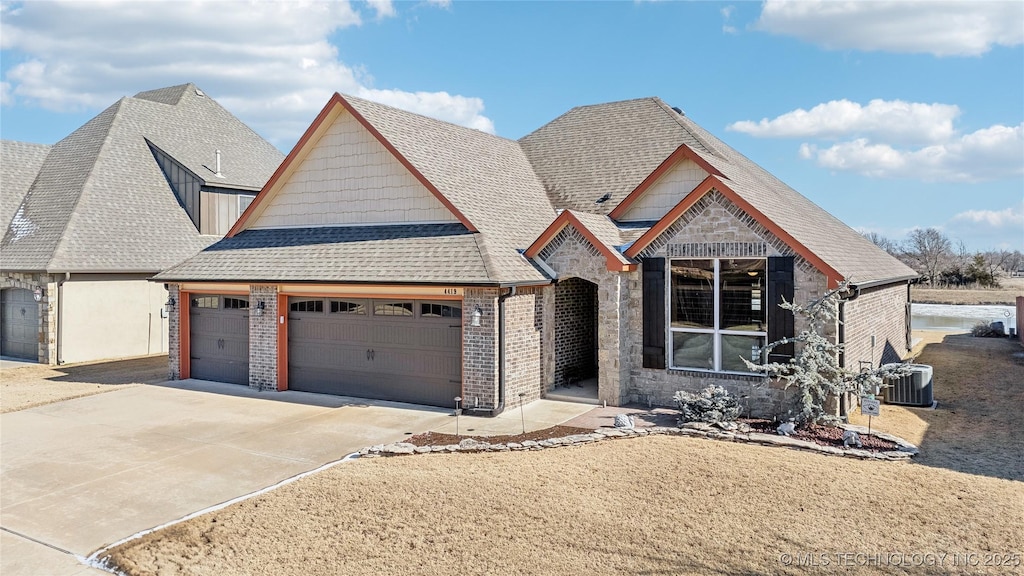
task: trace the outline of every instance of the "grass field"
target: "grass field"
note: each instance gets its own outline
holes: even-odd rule
[[[911,291],[913,302],[932,304],[953,304],[976,305],[996,304],[1001,305],[1014,305],[1016,297],[1024,295],[1024,278],[1000,278],[1001,288],[993,289],[960,289],[956,288],[942,289],[935,289],[920,285],[913,285]]]
[[[912,463],[863,461],[790,450],[683,437],[647,437],[537,452],[454,454],[356,460],[295,482],[280,489],[160,531],[112,550],[112,560],[128,575],[529,574],[902,574],[1019,573],[1024,571],[1020,530],[1024,517],[1024,384],[1021,348],[1010,341],[941,336],[926,344],[918,360],[935,365],[937,412],[888,407],[876,424],[919,440],[924,453]],[[979,561],[965,568],[964,558]]]

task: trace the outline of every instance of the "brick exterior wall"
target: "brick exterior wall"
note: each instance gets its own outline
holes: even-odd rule
[[[557,283],[554,288],[554,350],[555,366],[554,385],[563,385],[567,383],[567,373],[576,378],[589,378],[597,373],[596,339],[597,335],[597,286],[575,276]]]
[[[870,362],[873,367],[902,360],[907,354],[905,326],[905,307],[908,301],[907,283],[897,283],[864,290],[856,299],[844,303],[844,320],[845,362],[847,369],[858,370],[861,362]],[[876,340],[872,348],[871,336]]]
[[[630,372],[628,357],[627,320],[630,310],[627,305],[631,291],[639,291],[638,274],[612,272],[607,269],[604,258],[575,228],[568,226],[554,237],[539,255],[558,275],[561,282],[574,277],[596,284],[598,316],[597,333],[598,398],[611,405],[619,405],[625,402],[625,392]],[[555,368],[549,374],[545,389],[550,390],[556,382]]]
[[[827,278],[763,226],[717,191],[713,191],[699,200],[641,254],[646,257],[684,258],[763,257],[787,255],[795,256],[794,300],[804,303],[825,293],[827,289]],[[642,368],[642,290],[633,290],[633,297],[627,305],[630,311],[627,333],[631,338],[629,347],[630,385],[627,391],[627,401],[653,405],[673,405],[673,396],[678,390],[696,392],[711,384],[720,385],[739,398],[747,413],[759,417],[785,416],[792,408],[794,390],[785,390],[782,384],[759,376],[732,375],[673,369],[658,370]],[[825,333],[836,338],[837,326],[825,326]],[[807,326],[798,317],[795,327],[797,334]]]
[[[64,276],[42,273],[4,272],[1,289],[17,288],[33,291],[38,287],[42,289],[42,299],[38,304],[38,352],[36,361],[43,364],[55,365],[58,361],[57,354],[56,337],[58,298],[57,282]]]
[[[168,310],[168,378],[171,380],[177,380],[181,379],[181,371],[180,360],[181,356],[180,317],[180,312],[182,304],[180,293],[180,284],[170,283],[168,286],[168,298],[174,300],[175,305]]]
[[[497,299],[500,291],[495,288],[466,288],[463,301],[463,406],[468,409],[476,407],[486,410],[495,409],[498,401],[498,350]],[[479,328],[471,326],[473,313],[478,307],[483,311]]]
[[[543,362],[542,361],[545,317],[543,288],[518,288],[516,295],[507,298],[504,302],[505,324],[505,373],[506,392],[505,403],[506,409],[518,406],[520,401],[519,394],[524,394],[521,401],[527,403],[540,398],[542,393]]]
[[[250,285],[249,334],[249,387],[258,390],[277,390],[278,328],[278,289],[276,285],[260,285]],[[262,313],[257,314],[258,306],[262,301],[264,308]],[[280,346],[287,346],[287,342],[281,342]]]

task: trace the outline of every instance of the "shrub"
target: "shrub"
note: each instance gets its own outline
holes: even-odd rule
[[[701,422],[710,423],[734,421],[740,413],[740,407],[736,398],[732,396],[723,387],[712,385],[695,394],[682,391],[676,392],[674,398],[681,412],[681,422]]]
[[[978,323],[971,329],[971,334],[976,337],[1005,337],[1004,331],[993,328],[991,324],[985,323]]]

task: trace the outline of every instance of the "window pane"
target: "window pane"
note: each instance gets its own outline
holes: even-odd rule
[[[225,297],[224,302],[224,308],[229,309],[249,309],[249,302],[245,299]]]
[[[291,302],[290,306],[290,311],[295,312],[311,312],[322,313],[324,309],[322,300],[308,300],[304,301]]]
[[[378,302],[374,304],[374,315],[389,316],[413,316],[413,302]]]
[[[672,339],[673,350],[672,359],[673,367],[682,368],[713,369],[713,334],[694,333],[672,332]]]
[[[365,315],[366,313],[365,303],[353,301],[334,301],[333,299],[330,303],[330,313]]]
[[[675,328],[713,328],[714,302],[714,262],[710,260],[672,260],[671,307],[671,326]]]
[[[750,372],[740,357],[756,362],[760,362],[761,351],[766,344],[765,338],[758,336],[732,335],[721,335],[722,345],[721,357],[722,365],[721,370],[726,371]]]
[[[762,259],[750,260],[730,260],[722,259],[720,263],[719,285],[720,289],[720,329],[762,332],[766,330],[766,310],[765,301],[766,293],[765,270],[766,261]]]

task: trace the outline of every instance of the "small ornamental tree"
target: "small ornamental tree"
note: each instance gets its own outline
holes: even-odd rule
[[[770,351],[776,347],[791,343],[801,343],[802,347],[797,355],[788,362],[756,364],[743,359],[748,368],[785,381],[786,388],[795,387],[799,390],[797,401],[801,412],[794,418],[800,423],[833,423],[838,419],[827,411],[826,406],[829,399],[853,391],[859,396],[873,394],[886,377],[909,374],[909,369],[905,364],[894,363],[863,371],[853,371],[840,366],[839,357],[844,347],[821,334],[828,323],[838,323],[840,303],[849,283],[843,282],[836,288],[827,292],[821,297],[804,306],[784,301],[780,306],[789,311],[796,317],[806,318],[807,328],[793,338],[786,338],[768,344],[761,357],[767,358]]]

